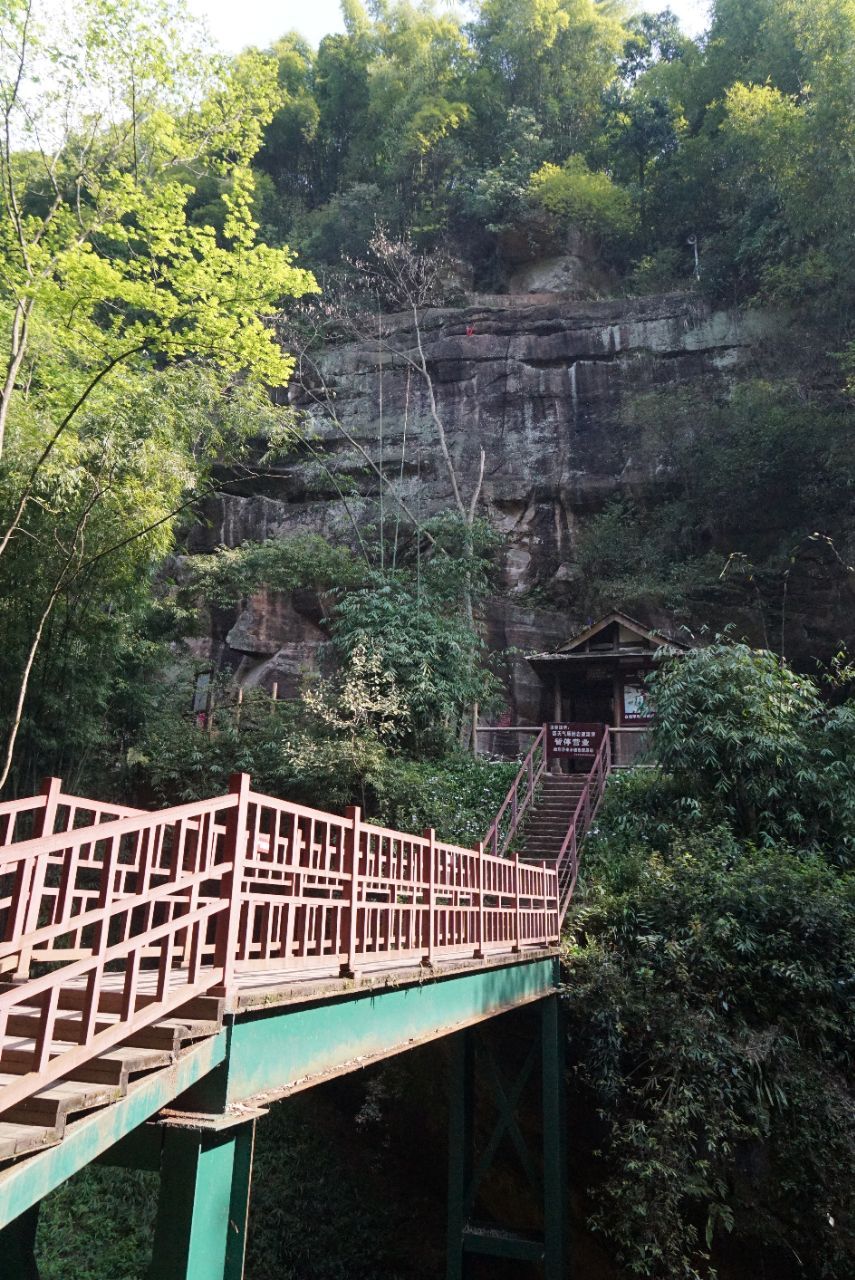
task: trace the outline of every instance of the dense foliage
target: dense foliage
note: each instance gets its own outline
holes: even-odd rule
[[[583,602],[592,612],[618,607],[630,610],[655,602],[678,615],[709,615],[711,606],[722,614],[745,602],[754,616],[754,628],[772,647],[788,650],[786,596],[809,586],[811,579],[827,583],[830,591],[846,581],[855,550],[852,540],[855,467],[850,405],[838,390],[798,381],[791,370],[799,355],[771,380],[751,376],[721,395],[703,384],[634,395],[626,406],[626,443],[636,465],[663,478],[654,491],[615,499],[582,524],[576,550]]]
[[[733,1257],[764,1259],[778,1277],[844,1277],[855,1259],[855,1134],[852,1099],[855,948],[855,883],[839,856],[854,834],[847,763],[824,772],[821,737],[836,734],[835,716],[820,715],[815,689],[766,654],[721,645],[665,664],[653,681],[658,708],[657,745],[669,770],[613,779],[596,834],[586,845],[581,891],[569,919],[567,1001],[576,1056],[577,1121],[591,1133],[583,1108],[597,1107],[600,1121],[590,1203],[591,1225],[605,1235],[630,1273],[659,1279],[711,1277]],[[815,826],[819,812],[834,826],[828,835]]]
[[[288,249],[261,243],[251,209],[253,160],[275,107],[275,76],[268,61],[254,54],[229,63],[199,48],[194,29],[166,3],[123,5],[86,0],[71,5],[4,3],[0,66],[0,586],[2,632],[0,781],[23,784],[19,734],[33,763],[55,770],[85,751],[93,720],[108,698],[137,615],[149,607],[152,575],[169,549],[176,516],[205,491],[213,461],[238,456],[250,430],[263,434],[273,417],[264,384],[286,378],[292,365],[262,314],[318,287],[309,273],[293,265]],[[191,218],[192,172],[214,172],[221,182],[222,231]],[[79,726],[63,744],[53,732],[63,707],[62,724]]]
[[[472,702],[489,709],[500,686],[487,664],[482,642],[460,601],[480,602],[489,582],[491,538],[481,538],[482,555],[462,553],[451,517],[433,523],[435,537],[430,548],[410,547],[397,568],[382,571],[316,536],[223,549],[210,556],[194,558],[175,600],[207,600],[216,607],[241,606],[254,592],[306,588],[317,594],[329,640],[322,655],[324,671],[306,676],[300,698],[273,703],[265,690],[252,691],[239,705],[227,677],[215,684],[205,729],[190,709],[191,674],[184,662],[175,666],[173,682],[163,682],[137,727],[123,781],[164,801],[196,797],[224,787],[235,768],[251,772],[258,787],[327,807],[359,801],[370,815],[421,826],[430,820],[433,794],[440,800],[434,823],[447,839],[475,841],[483,834],[483,813],[500,802],[510,780],[501,766],[494,770],[457,753],[456,746],[470,734]]]
[[[691,41],[670,11],[632,13],[614,0],[478,0],[465,21],[431,3],[346,3],[344,34],[327,36],[316,52],[296,35],[286,36],[271,50],[278,66],[279,102],[257,162],[269,185],[259,187],[261,220],[270,239],[293,234],[318,266],[361,250],[378,218],[398,233],[411,231],[427,244],[450,235],[483,284],[501,283],[506,232],[530,234],[551,187],[561,214],[551,229],[558,248],[571,215],[660,285],[690,283],[694,264],[688,237],[699,239],[702,285],[720,295],[753,296],[846,315],[852,283],[852,68],[855,51],[855,10],[848,0],[715,0],[706,36]]]

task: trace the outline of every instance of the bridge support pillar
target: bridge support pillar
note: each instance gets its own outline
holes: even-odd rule
[[[11,1222],[0,1231],[0,1280],[39,1280],[39,1273],[35,1257],[35,1244],[40,1204],[37,1203]]]
[[[149,1280],[242,1280],[243,1275],[254,1138],[254,1120],[219,1132],[174,1128],[165,1129],[161,1160],[161,1184]]]
[[[566,1243],[567,1187],[566,1180],[565,1037],[559,997],[553,994],[538,1003],[540,1036],[533,1040],[513,1082],[508,1084],[488,1042],[489,1032],[474,1027],[457,1033],[452,1046],[450,1094],[447,1280],[471,1280],[475,1257],[503,1258],[536,1264],[544,1280],[565,1280],[567,1261]],[[528,1198],[537,1230],[504,1229],[501,1224],[480,1220],[478,1198],[503,1143],[513,1151],[528,1184]],[[475,1127],[476,1084],[488,1085],[497,1114],[496,1125],[476,1156]],[[531,1153],[519,1120],[519,1110],[529,1089],[539,1095],[542,1124],[528,1126],[542,1131],[542,1151]],[[540,1089],[535,1084],[535,1064],[540,1056]],[[489,1024],[495,1028],[504,1024],[504,1017]]]

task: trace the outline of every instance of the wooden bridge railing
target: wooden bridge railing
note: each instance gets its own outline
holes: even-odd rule
[[[65,794],[62,790],[62,781],[57,778],[47,778],[39,795],[0,803],[0,848],[20,840],[89,825],[141,812],[137,809],[108,802],[101,802]]]
[[[547,730],[544,724],[537,732],[530,748],[522,763],[513,783],[485,837],[484,844],[494,856],[504,856],[522,820],[533,800],[539,783],[547,767]]]
[[[353,974],[367,966],[450,957],[476,957],[554,943],[560,935],[556,870],[437,841],[432,830],[417,836],[365,824],[355,808],[342,817],[254,793],[246,775],[235,775],[228,795],[155,812],[127,811],[62,794],[57,783],[42,797],[0,805],[5,842],[0,848],[0,971],[13,972],[17,980],[0,989],[0,1071],[19,1077],[0,1088],[0,1113],[204,992],[229,995],[240,972],[262,969],[285,977],[317,969]],[[43,825],[45,833],[15,838],[26,815]],[[71,1033],[62,1009],[80,1011]],[[90,825],[75,826],[75,814],[91,813]],[[43,971],[28,978],[33,962]]]

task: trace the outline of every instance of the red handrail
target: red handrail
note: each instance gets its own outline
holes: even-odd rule
[[[547,726],[542,724],[499,810],[484,839],[485,847],[490,848],[493,855],[499,857],[504,856],[535,794],[538,785],[547,765]],[[503,833],[503,823],[509,814],[509,820]]]
[[[601,802],[612,765],[611,756],[610,734],[605,732],[587,779],[578,801],[556,861],[559,889],[560,917],[563,922],[577,880],[579,860],[579,847],[592,822]]]
[[[81,827],[48,821],[48,799],[36,798],[29,809],[44,816],[45,834],[0,845],[0,971],[14,971],[18,979],[0,988],[0,1073],[7,1067],[17,1077],[0,1089],[0,1113],[206,991],[233,997],[240,974],[259,968],[286,976],[313,969],[355,974],[366,964],[484,956],[553,944],[559,937],[559,896],[556,870],[438,841],[432,831],[417,835],[365,824],[357,808],[342,817],[252,792],[247,775],[235,775],[228,795],[153,812],[123,811],[80,798],[65,797],[62,803],[91,812],[97,820]],[[544,763],[529,752],[527,803]],[[38,977],[26,977],[32,960],[50,967]],[[29,803],[15,801],[0,812],[27,812]],[[60,1016],[64,1008],[80,1011],[77,1019]]]

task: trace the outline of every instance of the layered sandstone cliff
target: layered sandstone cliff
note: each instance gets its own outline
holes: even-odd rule
[[[712,310],[694,295],[674,295],[585,303],[538,297],[482,299],[471,306],[428,311],[421,319],[421,341],[465,501],[478,483],[481,449],[486,460],[478,508],[505,537],[501,593],[489,604],[485,620],[490,644],[497,648],[544,649],[556,643],[586,619],[573,614],[574,542],[579,521],[619,493],[640,496],[659,481],[658,468],[636,457],[628,410],[632,397],[681,384],[708,386],[711,396],[748,364],[766,326],[762,317]],[[412,317],[403,315],[386,319],[386,337],[327,347],[317,370],[307,368],[288,394],[293,404],[313,414],[317,434],[311,450],[210,504],[207,525],[194,533],[194,550],[310,531],[347,539],[353,519],[380,521],[379,479],[365,462],[368,455],[393,484],[385,487],[382,516],[389,541],[401,516],[395,493],[420,517],[451,507],[451,480],[439,450],[424,378],[418,373],[418,338]],[[304,669],[314,664],[323,635],[317,601],[306,592],[289,599],[254,596],[236,617],[221,618],[212,640],[217,651],[247,682],[295,688]],[[537,715],[538,687],[526,665],[517,659],[511,677],[512,713],[524,717]],[[536,610],[529,607],[534,588],[560,607]]]

